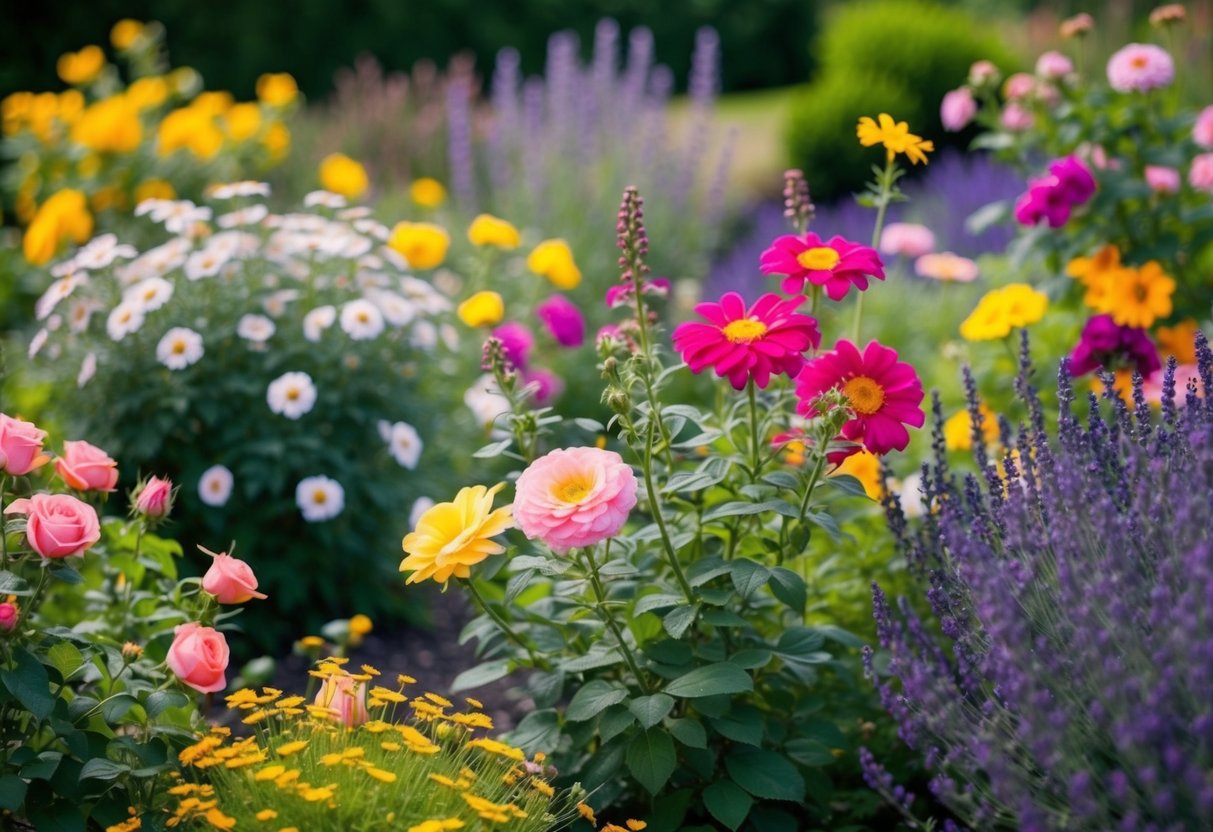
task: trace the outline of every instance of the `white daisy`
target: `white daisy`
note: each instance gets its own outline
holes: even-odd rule
[[[265,343],[275,332],[276,326],[271,319],[263,315],[250,313],[243,316],[238,320],[236,332],[238,336],[254,343]]]
[[[390,452],[394,458],[401,466],[411,470],[416,469],[424,444],[415,428],[405,422],[396,422],[391,427],[388,443]]]
[[[217,185],[210,190],[209,195],[212,199],[229,199],[238,197],[255,196],[269,197],[271,191],[269,183],[247,180],[234,182]]]
[[[390,229],[385,225],[375,220],[367,218],[350,218],[354,220],[352,224],[355,230],[363,234],[373,238],[381,242],[387,241],[390,236]]]
[[[434,324],[427,320],[419,320],[413,327],[410,334],[410,344],[424,351],[431,351],[437,345],[438,333],[437,328]]]
[[[133,261],[116,270],[122,283],[132,283],[150,276],[162,276],[183,264],[192,246],[189,240],[178,237],[148,251]]]
[[[489,428],[493,428],[497,420],[502,416],[510,412],[510,402],[501,392],[492,376],[485,373],[465,392],[464,401],[471,411],[477,424]]]
[[[216,223],[220,228],[230,229],[260,223],[268,214],[268,208],[262,204],[255,204],[216,217]]]
[[[89,352],[83,360],[77,376],[77,384],[78,388],[82,388],[94,377],[97,367],[97,359],[95,353]]]
[[[76,253],[74,260],[76,265],[81,269],[95,270],[107,267],[117,258],[128,259],[135,257],[138,252],[134,247],[128,244],[119,244],[116,235],[111,233],[98,236],[89,242]]]
[[[27,352],[28,358],[33,359],[41,350],[45,345],[49,337],[49,331],[45,328],[41,328],[31,340]]]
[[[400,284],[403,295],[421,310],[427,314],[437,314],[448,311],[452,308],[450,300],[426,282],[414,277],[406,275],[400,278]]]
[[[125,290],[123,294],[123,300],[139,304],[145,312],[157,310],[165,305],[172,297],[174,290],[173,284],[161,277],[152,277],[144,279]]]
[[[68,305],[67,316],[70,331],[79,334],[87,329],[93,313],[102,307],[98,301],[91,299],[75,299]]]
[[[407,326],[415,319],[417,312],[413,304],[397,293],[378,290],[368,293],[368,298],[378,307],[386,321],[393,326],[400,327]]]
[[[150,214],[155,221],[160,221],[164,214],[164,212],[168,210],[175,204],[173,200],[154,198],[150,198],[142,201],[135,207],[134,216],[142,216]]]
[[[309,207],[319,206],[336,209],[344,208],[347,203],[344,197],[338,194],[323,190],[317,190],[309,193],[304,197],[304,206]]]
[[[334,306],[326,305],[310,310],[303,318],[304,337],[310,342],[318,342],[322,336],[323,332],[333,325],[336,320],[337,312]]]
[[[272,412],[279,414],[293,420],[297,419],[309,412],[314,406],[317,396],[317,391],[310,376],[302,372],[288,372],[271,382],[267,390],[267,402]]]
[[[159,210],[153,210],[152,215],[153,220],[162,222],[167,231],[176,234],[184,232],[196,223],[208,221],[212,215],[212,210],[208,207],[200,207],[188,200],[172,202],[169,206]]]
[[[385,325],[383,315],[377,307],[369,301],[364,299],[358,299],[347,303],[342,307],[340,317],[340,324],[343,330],[354,340],[369,340],[378,336],[383,330]]]
[[[53,282],[35,304],[35,314],[36,320],[41,321],[47,318],[61,301],[70,296],[75,289],[87,281],[87,277],[80,274],[73,274],[61,278]]]
[[[192,329],[181,327],[175,327],[166,332],[158,344],[156,352],[157,358],[162,364],[172,370],[181,370],[199,361],[204,353],[203,341],[201,335]]]
[[[199,497],[204,504],[214,507],[221,507],[227,503],[232,493],[234,481],[232,472],[226,467],[222,465],[214,465],[203,472],[199,480],[198,487]]]
[[[306,522],[320,522],[336,518],[344,509],[344,491],[340,483],[323,475],[307,477],[299,482],[296,489],[296,502]]]
[[[297,290],[287,289],[283,289],[274,292],[267,296],[262,301],[262,306],[269,315],[273,317],[280,317],[286,310],[287,304],[297,300],[300,294]]]
[[[260,245],[260,238],[256,235],[245,231],[233,230],[216,233],[208,242],[206,247],[227,260],[233,257],[247,257],[257,252]]]
[[[49,332],[56,332],[61,328],[63,321],[62,315],[54,314],[47,319],[46,328]]]
[[[127,335],[138,330],[144,322],[144,310],[141,304],[134,300],[126,300],[116,306],[109,314],[106,326],[107,332],[113,341],[120,341]]]
[[[459,335],[458,330],[451,324],[445,323],[439,326],[439,335],[449,350],[456,351],[459,345]]]
[[[230,258],[230,254],[225,253],[213,247],[208,247],[190,254],[186,260],[184,269],[187,280],[194,281],[217,274]]]
[[[370,216],[373,210],[368,206],[354,206],[342,210],[337,213],[338,219],[349,221],[362,219]]]
[[[436,504],[431,498],[423,496],[417,499],[414,503],[410,511],[409,520],[409,530],[415,530],[421,516]]]

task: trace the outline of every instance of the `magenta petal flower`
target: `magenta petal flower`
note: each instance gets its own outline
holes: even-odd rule
[[[512,365],[520,369],[526,369],[529,365],[530,353],[534,345],[534,338],[529,328],[524,324],[517,322],[506,322],[492,331],[492,335],[501,341],[506,356]]]
[[[1058,186],[1058,180],[1054,175],[1030,182],[1028,191],[1019,197],[1015,204],[1014,213],[1016,220],[1024,225],[1035,226],[1042,219],[1046,220],[1050,228],[1061,228],[1069,220],[1073,205],[1065,190]]]
[[[869,343],[862,354],[852,342],[844,339],[837,343],[834,350],[816,357],[805,365],[796,379],[796,391],[799,398],[798,412],[806,416],[816,415],[812,402],[828,390],[839,389],[848,399],[853,418],[843,425],[842,436],[851,441],[860,442],[872,453],[883,454],[895,449],[904,450],[910,439],[906,426],[922,427],[925,417],[921,405],[924,395],[921,382],[911,365],[899,361],[897,352],[874,341]]]
[[[697,374],[710,366],[722,378],[727,377],[734,388],[741,391],[751,378],[759,388],[766,388],[772,374],[795,375],[804,364],[803,352],[818,347],[820,340],[816,319],[796,312],[803,298],[784,299],[773,293],[764,294],[748,310],[740,294],[728,292],[716,303],[707,302],[697,305],[695,311],[709,323],[689,322],[678,325],[673,334],[673,344],[691,370]]]
[[[555,340],[563,347],[579,347],[585,340],[585,324],[584,319],[578,307],[564,296],[556,294],[539,304],[535,310],[536,314],[545,325]]]
[[[1096,190],[1096,182],[1087,166],[1077,156],[1071,155],[1057,160],[1049,165],[1049,171],[1057,180],[1056,187],[1061,190],[1063,197],[1073,205],[1085,203],[1093,196]]]
[[[1161,363],[1155,346],[1146,331],[1116,324],[1110,315],[1097,315],[1088,320],[1081,334],[1079,342],[1071,353],[1069,370],[1072,376],[1080,376],[1102,368],[1112,371],[1126,367],[1147,378],[1161,368]]]
[[[874,249],[836,236],[825,242],[811,231],[801,236],[787,235],[778,237],[760,257],[760,269],[763,274],[776,274],[785,276],[781,286],[785,293],[800,294],[806,282],[824,287],[831,300],[841,300],[853,284],[860,291],[867,290],[869,277],[885,279],[882,260]]]

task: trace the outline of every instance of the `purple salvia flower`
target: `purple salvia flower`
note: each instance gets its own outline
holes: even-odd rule
[[[448,158],[451,170],[451,187],[456,200],[469,211],[475,211],[475,179],[471,129],[471,89],[467,80],[461,77],[452,80],[447,89],[448,144]]]

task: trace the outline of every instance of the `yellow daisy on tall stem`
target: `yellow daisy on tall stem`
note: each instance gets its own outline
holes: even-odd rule
[[[887,160],[890,164],[897,154],[903,154],[914,164],[927,163],[926,153],[935,151],[933,142],[911,133],[907,122],[896,122],[888,113],[881,113],[876,121],[867,116],[860,117],[857,128],[857,135],[864,148],[882,143],[887,153]]]

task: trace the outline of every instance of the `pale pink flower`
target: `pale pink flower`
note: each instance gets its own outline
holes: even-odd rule
[[[315,706],[328,709],[333,719],[350,728],[354,728],[368,720],[367,703],[367,694],[365,682],[355,680],[349,676],[335,674],[326,677],[320,688],[314,701]]]
[[[1029,97],[1036,91],[1037,81],[1032,75],[1023,72],[1014,74],[1008,78],[1004,85],[1003,92],[1005,97],[1009,100],[1016,100]]]
[[[1157,193],[1168,194],[1173,194],[1179,191],[1181,181],[1180,172],[1176,169],[1171,167],[1147,165],[1144,171],[1144,178],[1151,189]]]
[[[969,87],[963,87],[946,93],[941,103],[940,115],[943,127],[950,132],[957,132],[967,127],[977,113],[977,104]]]
[[[1197,155],[1192,161],[1188,176],[1189,183],[1194,189],[1208,193],[1213,193],[1213,152]]]
[[[913,259],[932,252],[935,246],[935,236],[929,228],[921,224],[895,222],[887,225],[880,236],[879,250],[882,254],[907,256]]]
[[[971,85],[980,86],[995,81],[999,76],[999,71],[995,64],[988,60],[979,60],[971,65],[968,75],[968,81]]]
[[[555,450],[531,463],[518,479],[513,509],[516,525],[528,538],[541,540],[555,551],[563,553],[573,548],[592,546],[617,534],[623,527],[637,500],[637,482],[632,470],[617,453],[589,446]]]
[[[1175,72],[1173,59],[1166,51],[1156,45],[1131,43],[1123,47],[1111,56],[1107,65],[1107,77],[1112,88],[1119,92],[1146,92],[1171,85]]]
[[[1035,117],[1031,111],[1017,103],[1013,102],[1005,107],[1001,115],[1001,123],[1006,130],[1018,132],[1030,129],[1035,124]]]
[[[1051,80],[1060,80],[1074,72],[1074,66],[1071,60],[1065,55],[1057,51],[1048,51],[1039,56],[1035,68],[1036,75]]]
[[[915,264],[915,271],[919,276],[945,282],[971,282],[978,277],[978,266],[974,261],[955,254],[951,252],[942,252],[933,254],[926,254],[918,258]]]
[[[1204,393],[1198,366],[1194,364],[1179,364],[1176,368],[1174,382],[1176,404],[1182,407],[1186,404],[1186,393],[1189,383],[1195,383],[1198,393],[1203,399]],[[1163,397],[1163,383],[1165,376],[1164,370],[1158,369],[1143,381],[1143,392],[1146,401],[1154,405],[1161,405]]]
[[[1194,125],[1192,134],[1193,140],[1198,146],[1207,149],[1213,149],[1213,104],[1204,108],[1198,115]]]

